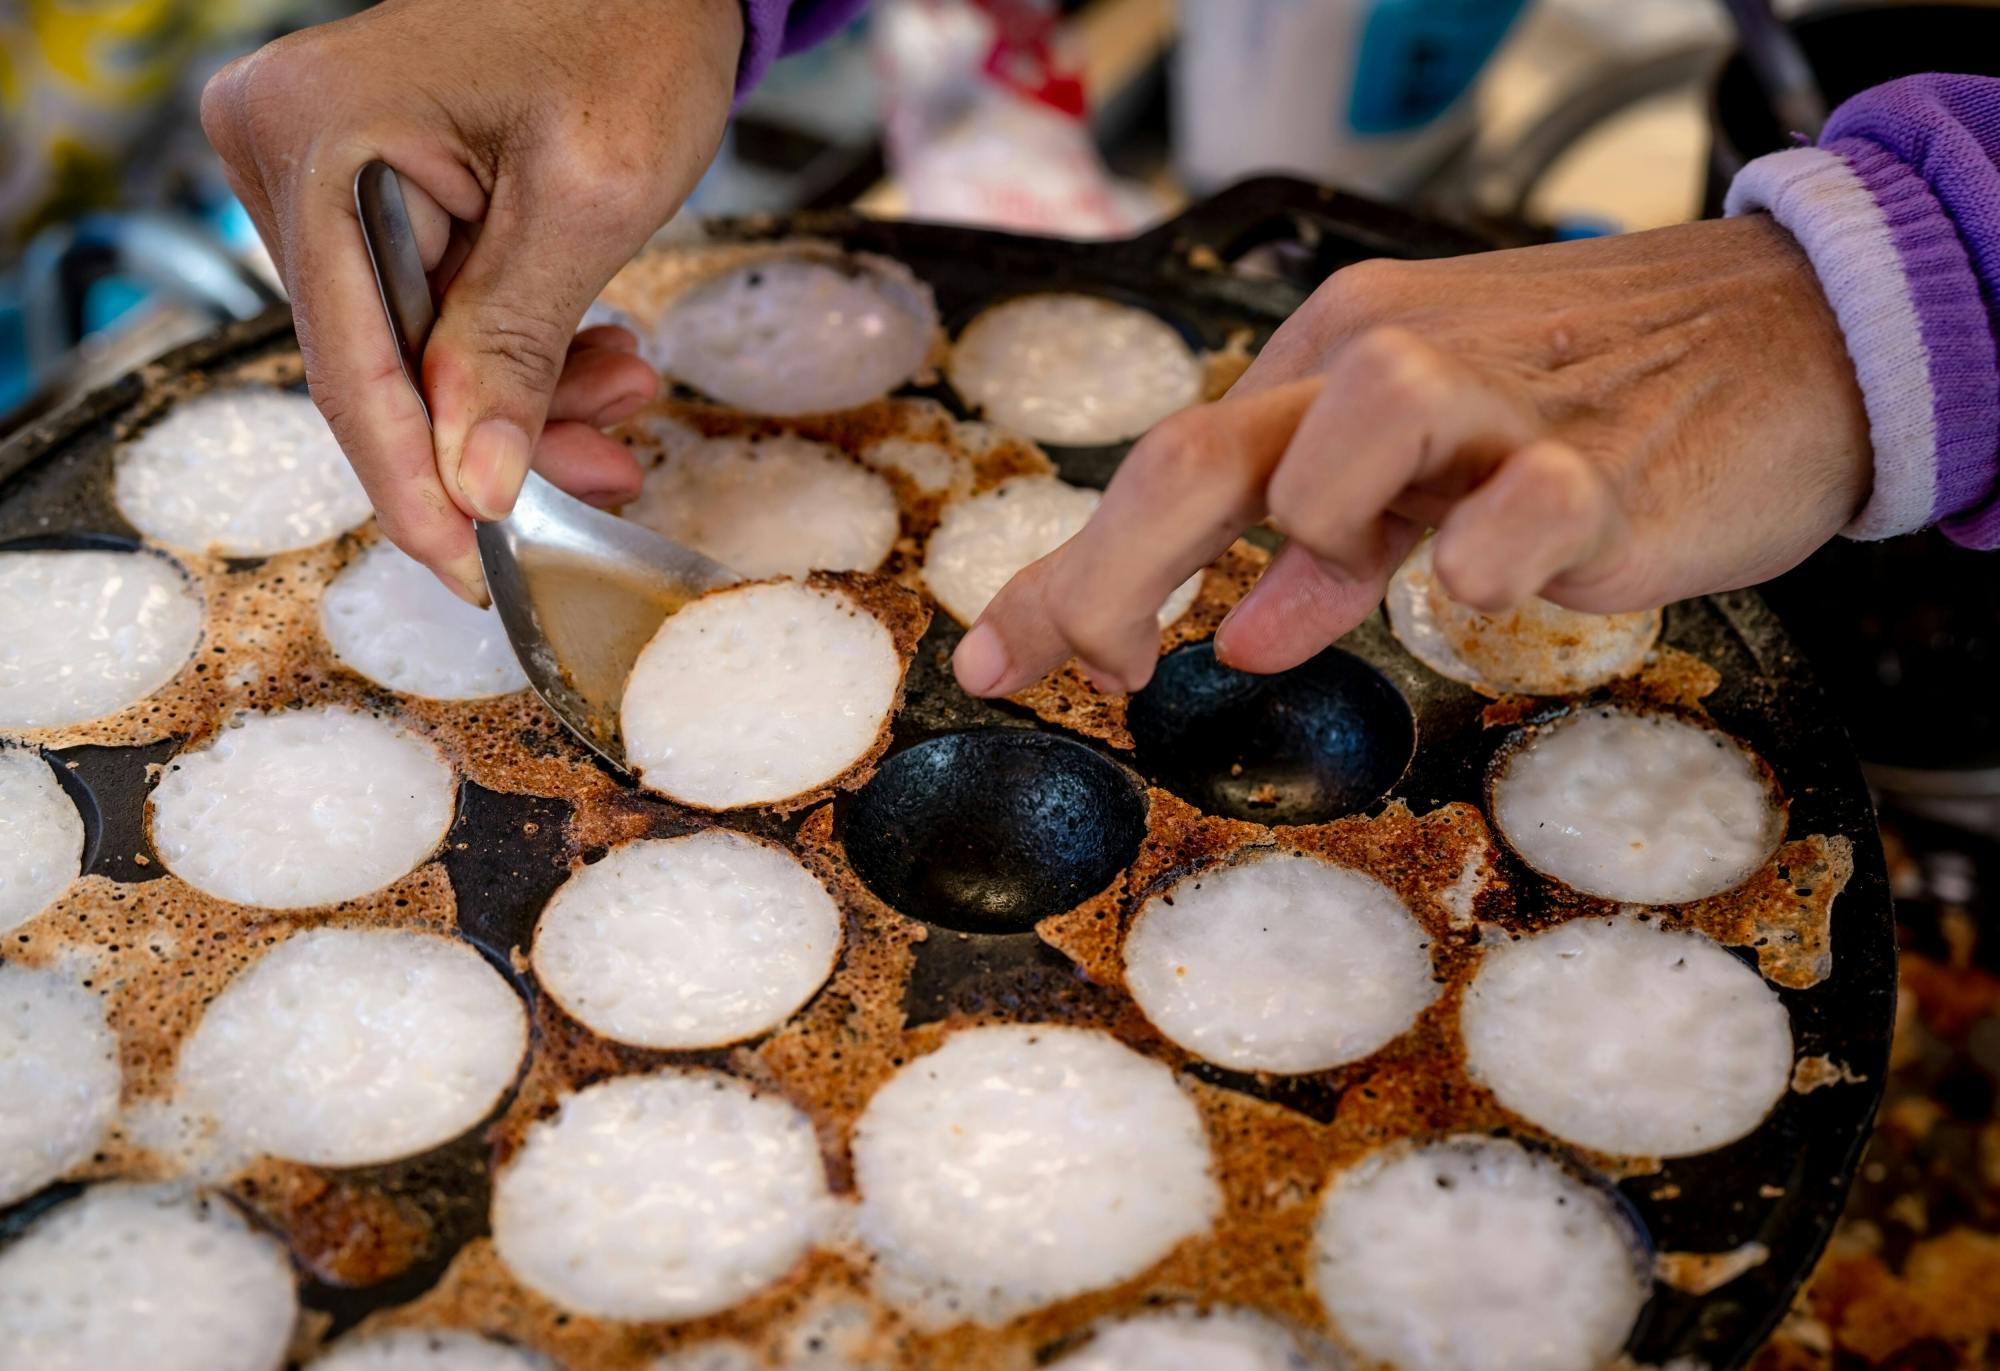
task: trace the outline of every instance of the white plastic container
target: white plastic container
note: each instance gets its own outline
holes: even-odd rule
[[[1526,0],[1179,0],[1181,35],[1174,70],[1174,145],[1177,174],[1198,195],[1257,172],[1287,171],[1347,189],[1389,198],[1402,194],[1470,135],[1476,80]]]

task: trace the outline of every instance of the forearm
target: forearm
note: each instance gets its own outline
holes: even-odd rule
[[[1806,248],[1839,321],[1864,394],[1875,451],[1875,491],[1848,533],[1865,539],[1893,536],[1935,523],[1957,541],[1979,548],[2000,548],[2000,251],[2000,79],[1924,75],[1866,91],[1836,111],[1818,145],[1759,158],[1738,177],[1727,202],[1730,214],[1768,209]]]

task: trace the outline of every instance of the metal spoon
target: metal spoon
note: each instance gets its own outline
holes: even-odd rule
[[[573,498],[531,472],[508,519],[476,525],[477,543],[490,594],[516,655],[536,692],[579,738],[620,771],[628,769],[618,721],[625,681],[637,656],[667,615],[695,596],[741,578],[713,560]],[[356,205],[388,320],[398,345],[406,378],[423,404],[420,365],[424,345],[435,321],[435,309],[395,170],[378,160],[362,167],[355,180]]]

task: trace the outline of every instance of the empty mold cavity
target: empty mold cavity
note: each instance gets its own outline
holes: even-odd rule
[[[842,831],[853,868],[874,892],[899,911],[951,930],[986,933],[1023,930],[1105,888],[1136,856],[1144,837],[1147,807],[1143,792],[1127,772],[1080,742],[1020,728],[985,728],[936,736],[891,756],[848,806]]]
[[[1128,717],[1138,769],[1206,812],[1264,823],[1312,823],[1359,811],[1385,795],[1402,776],[1416,749],[1416,728],[1410,708],[1400,692],[1372,665],[1344,651],[1329,649],[1290,671],[1266,676],[1235,671],[1217,662],[1207,642],[1182,647],[1162,660],[1153,681],[1131,699]]]

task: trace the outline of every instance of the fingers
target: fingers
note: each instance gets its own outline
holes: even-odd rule
[[[444,488],[465,514],[478,519],[502,519],[511,510],[545,422],[553,412],[562,419],[608,422],[603,416],[627,414],[648,399],[658,382],[644,362],[617,347],[583,341],[571,352],[575,324],[602,286],[656,225],[650,217],[629,223],[567,203],[558,177],[520,174],[497,184],[479,236],[445,292],[437,324],[425,352],[425,380],[436,423],[437,463]],[[559,410],[550,408],[565,382]]]
[[[629,449],[587,423],[551,420],[536,447],[532,466],[540,474],[569,493],[600,508],[615,508],[636,498],[643,479],[639,463]]]
[[[1269,484],[1271,523],[1350,582],[1367,581],[1386,557],[1384,513],[1415,488],[1445,502],[1467,489],[1506,454],[1534,436],[1534,419],[1527,409],[1450,357],[1403,330],[1384,328],[1363,334],[1336,352],[1313,405],[1302,418]]]
[[[1423,531],[1414,523],[1389,514],[1379,544],[1380,555],[1359,578],[1321,559],[1299,543],[1286,544],[1242,601],[1224,619],[1213,638],[1217,659],[1235,669],[1257,673],[1281,672],[1304,662],[1363,622],[1380,602],[1389,579]]]
[[[407,553],[434,571],[450,588],[475,605],[487,602],[471,522],[441,484],[423,409],[403,377],[400,356],[383,311],[346,182],[330,177],[315,186],[285,237],[290,254],[293,309],[312,394],[367,491],[385,534]]]
[[[659,387],[658,373],[630,350],[585,341],[581,334],[569,353],[548,407],[548,419],[577,421],[603,428],[624,421],[655,396]],[[589,330],[624,334],[624,330]]]
[[[579,331],[572,340],[571,347],[572,353],[581,348],[606,348],[627,353],[637,353],[640,341],[631,330],[619,325],[594,325]]]
[[[1452,508],[1441,523],[1434,552],[1435,575],[1452,598],[1487,612],[1502,612],[1537,594],[1564,574],[1585,569],[1610,548],[1622,520],[1605,478],[1574,449],[1554,439],[1529,444],[1510,456],[1489,478]]]
[[[1318,388],[1317,381],[1300,381],[1190,409],[1163,421],[1134,446],[1086,527],[1054,553],[1019,574],[989,606],[959,648],[953,664],[961,685],[975,695],[1005,695],[1024,687],[1073,656],[1107,690],[1136,690],[1150,678],[1159,647],[1158,611],[1175,587],[1222,552],[1243,529],[1263,517],[1264,483]]]
[[[1176,584],[1220,553],[1241,529],[1268,512],[1291,543],[1217,635],[1221,659],[1248,670],[1278,671],[1303,661],[1367,617],[1424,523],[1442,521],[1437,566],[1447,589],[1479,607],[1506,608],[1597,554],[1611,534],[1616,509],[1603,480],[1572,448],[1536,440],[1539,424],[1527,402],[1402,329],[1365,331],[1338,348],[1320,379],[1276,384],[1174,416],[1139,442],[1086,529],[1005,587],[959,647],[954,664],[961,685],[975,695],[1011,694],[1071,657],[1105,690],[1134,690],[1151,677],[1158,650],[1157,608]]]

